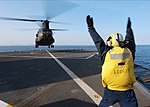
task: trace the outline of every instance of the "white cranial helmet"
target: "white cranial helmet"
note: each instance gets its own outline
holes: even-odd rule
[[[107,43],[108,46],[119,46],[119,42],[123,42],[124,41],[123,37],[120,33],[116,33],[114,34],[110,34],[112,35],[108,38]]]

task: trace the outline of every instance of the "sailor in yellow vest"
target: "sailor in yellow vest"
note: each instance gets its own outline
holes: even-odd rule
[[[93,18],[88,15],[86,21],[87,19],[87,23],[89,31],[89,32],[96,46],[100,56],[100,58],[102,69],[102,84],[105,89],[104,91],[104,95],[101,102],[100,101],[99,107],[108,107],[118,102],[119,103],[121,107],[138,107],[138,105],[136,97],[133,89],[133,85],[136,80],[134,73],[134,68],[135,48],[135,42],[133,32],[131,28],[131,22],[129,17],[128,20],[126,34],[125,41],[120,33],[117,33],[110,35],[108,39],[106,45],[105,43],[98,33],[96,31],[93,24]]]

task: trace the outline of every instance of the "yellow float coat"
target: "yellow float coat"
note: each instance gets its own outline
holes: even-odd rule
[[[136,80],[134,73],[134,66],[133,59],[131,51],[127,48],[122,48],[118,46],[119,47],[114,47],[114,48],[107,52],[104,63],[102,67],[102,84],[105,88],[107,85],[107,88],[111,90],[124,91],[131,89],[133,89],[133,84]]]

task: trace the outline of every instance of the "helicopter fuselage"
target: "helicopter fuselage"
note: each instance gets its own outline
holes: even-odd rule
[[[51,47],[49,46],[53,47],[53,44],[55,41],[52,35],[53,35],[52,30],[50,29],[45,29],[41,28],[41,30],[40,28],[36,35],[35,42],[35,47],[38,48],[38,46],[46,46]]]

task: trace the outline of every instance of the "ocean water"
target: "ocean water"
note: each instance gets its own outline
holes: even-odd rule
[[[150,45],[138,45],[136,48],[136,52],[135,63],[143,66],[144,67],[148,68],[149,70],[150,68]]]
[[[23,51],[38,50],[49,49],[48,47],[44,46],[38,47],[40,48],[36,48],[33,46],[0,46],[0,52],[8,52]],[[72,45],[66,46],[68,45],[64,45],[60,46],[55,46],[54,48],[50,48],[52,50],[71,50],[75,49],[82,50],[96,50],[95,46],[91,45],[81,46],[83,45],[74,46],[76,45]]]

